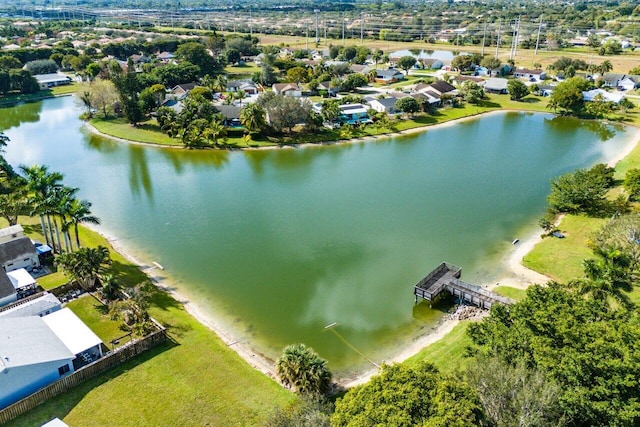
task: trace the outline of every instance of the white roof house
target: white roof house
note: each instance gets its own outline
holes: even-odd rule
[[[601,96],[605,101],[612,102],[617,104],[621,102],[625,95],[621,93],[614,93],[608,92],[602,89],[595,89],[591,90],[582,92],[584,101],[589,102],[594,101],[596,97]]]
[[[50,73],[48,74],[41,74],[33,76],[38,82],[41,87],[49,87],[67,84],[71,83],[71,78],[63,74],[59,73]]]
[[[42,318],[47,325],[73,354],[77,355],[95,347],[101,347],[102,342],[98,336],[68,308],[64,308]],[[102,355],[101,348],[99,354]]]

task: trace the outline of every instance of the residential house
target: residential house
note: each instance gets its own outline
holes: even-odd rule
[[[48,74],[40,74],[32,76],[37,80],[41,90],[45,90],[49,88],[62,85],[66,85],[71,83],[71,78],[61,73],[50,73]]]
[[[37,316],[41,317],[62,309],[62,304],[55,295],[46,292],[38,297],[31,297],[34,299],[28,299],[21,301],[2,307],[2,311],[0,311],[0,318],[6,317],[10,317],[14,318],[21,317]]]
[[[431,106],[435,107],[440,106],[442,102],[440,98],[437,94],[433,92],[429,93],[429,91],[414,93],[409,95],[418,101],[420,105],[425,105],[426,102]]]
[[[626,75],[618,81],[617,88],[623,90],[632,90],[640,87],[640,75]]]
[[[198,86],[196,83],[188,83],[184,84],[180,84],[173,87],[169,94],[172,98],[180,100],[185,98],[191,90]]]
[[[492,77],[502,77],[510,74],[512,70],[511,66],[507,64],[502,64],[500,67],[492,69],[489,73],[488,75]]]
[[[484,88],[485,92],[499,94],[508,94],[507,84],[508,80],[503,78],[494,78],[492,77],[485,82]]]
[[[388,97],[390,98],[373,99],[367,102],[373,110],[390,114],[395,114],[400,111],[396,108],[396,103],[398,99],[394,97]]]
[[[534,70],[522,68],[515,69],[513,72],[514,77],[518,78],[522,78],[527,80],[531,82],[538,82],[544,80],[546,77],[546,73],[544,70],[536,69]]]
[[[368,109],[364,105],[360,104],[345,104],[339,106],[340,112],[339,120],[345,124],[351,124],[370,123],[371,120],[368,114]]]
[[[426,69],[431,69],[435,70],[440,69],[444,66],[444,64],[440,59],[434,58],[424,58],[419,60],[419,63],[421,63],[423,68]]]
[[[17,294],[12,282],[5,271],[2,269],[0,269],[0,307],[2,307],[17,301]]]
[[[133,63],[137,65],[138,64],[148,63],[151,62],[150,58],[144,55],[133,54],[135,55],[131,55],[130,57]]]
[[[302,95],[302,89],[295,83],[276,83],[272,85],[272,90],[277,94],[281,94],[286,96],[301,97]]]
[[[438,95],[449,94],[454,95],[458,93],[456,87],[450,84],[443,80],[439,80],[435,82],[428,85],[427,91],[431,91],[437,93]]]
[[[7,317],[0,318],[0,375],[2,379],[0,383],[0,409],[10,405],[67,375],[75,371],[73,363],[75,355],[56,334],[45,321],[45,317],[30,316],[17,318]]]
[[[404,79],[404,74],[396,69],[383,69],[381,70],[376,70],[376,74],[375,83],[390,84]]]
[[[224,126],[234,128],[238,128],[242,127],[240,120],[240,114],[242,109],[240,106],[230,105],[217,105],[215,107],[218,111],[223,117],[223,122]]]
[[[259,93],[259,89],[257,85],[253,81],[249,80],[233,80],[227,82],[226,89],[227,92],[236,92],[243,91],[249,95],[255,95]]]
[[[485,83],[485,79],[479,77],[459,75],[454,77],[451,81],[455,86],[461,86],[464,82],[469,81],[475,82],[476,83],[481,86],[484,86]]]
[[[318,85],[318,90],[321,91],[327,91],[327,94],[331,97],[336,95],[341,89],[340,87],[332,86],[330,81],[326,81],[324,82],[320,82]]]
[[[368,73],[373,69],[367,65],[356,64],[352,64],[349,68],[354,73],[362,74],[363,75],[368,76]]]
[[[27,237],[20,237],[10,241],[0,244],[0,267],[8,272],[23,268],[30,270],[35,267],[39,267],[40,265],[38,254],[31,240]]]
[[[594,89],[589,91],[582,91],[583,99],[586,102],[590,102],[595,100],[598,96],[602,97],[604,101],[612,102],[618,104],[621,102],[625,95],[621,93],[614,93],[608,92],[602,89]]]
[[[620,81],[624,79],[625,75],[626,74],[616,73],[605,73],[603,77],[605,87],[616,88],[618,87]]]
[[[477,66],[474,70],[474,75],[479,76],[488,76],[490,75],[490,71],[487,67],[481,66]]]
[[[539,85],[538,86],[539,91],[538,93],[542,96],[550,96],[555,88],[555,86],[553,85],[541,84]]]
[[[176,56],[172,53],[168,52],[164,51],[166,52],[159,53],[157,56],[157,57],[160,61],[164,63],[168,63],[175,59]]]

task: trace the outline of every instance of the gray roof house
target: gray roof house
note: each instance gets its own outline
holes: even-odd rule
[[[398,99],[394,97],[389,98],[373,99],[368,102],[371,108],[376,111],[380,112],[384,112],[390,114],[394,114],[399,112],[396,107],[396,103]]]
[[[398,70],[394,69],[389,69],[385,70],[381,69],[382,70],[376,70],[376,82],[381,83],[392,83],[404,79],[404,74]]]
[[[22,268],[29,270],[34,267],[39,267],[40,265],[38,255],[35,247],[28,237],[23,237],[1,244],[0,245],[0,268],[2,268],[8,272]]]
[[[491,93],[504,94],[508,93],[507,84],[508,80],[503,78],[489,78],[485,84],[484,89],[487,92]]]

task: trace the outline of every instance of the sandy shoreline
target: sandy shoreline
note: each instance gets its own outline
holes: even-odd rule
[[[276,378],[274,362],[258,352],[247,342],[234,335],[231,329],[219,319],[214,318],[177,288],[158,266],[137,260],[116,238],[96,229],[91,228],[106,238],[116,251],[141,268],[159,288],[165,290],[181,303],[190,314],[202,324],[214,331],[222,340],[250,365],[272,378]],[[522,265],[522,259],[542,238],[539,230],[534,230],[517,244],[514,249],[505,255],[502,260],[505,273],[496,283],[484,284],[489,290],[498,285],[503,285],[523,289],[532,284],[543,284],[551,279]],[[415,354],[425,347],[441,339],[450,332],[460,322],[457,320],[445,319],[434,328],[413,339],[409,345],[402,349],[386,363],[400,363]],[[262,149],[297,148],[361,142],[423,132],[429,129],[454,125],[461,122],[478,118],[474,115],[442,123],[379,136],[318,144],[304,144],[297,146],[281,146],[257,148]],[[633,128],[637,131],[630,136],[630,142],[607,164],[614,166],[631,152],[640,141],[640,128]],[[360,373],[356,378],[336,378],[337,382],[344,386],[349,387],[364,383],[378,371],[374,369]],[[181,148],[134,142],[104,135],[106,137],[128,143],[168,148]],[[87,128],[98,134],[103,135],[86,122]],[[484,113],[490,115],[504,112],[504,109]]]

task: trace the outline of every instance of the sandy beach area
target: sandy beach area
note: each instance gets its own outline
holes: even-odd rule
[[[212,330],[232,349],[249,364],[272,378],[276,378],[274,362],[258,352],[247,342],[234,335],[233,331],[219,319],[213,317],[171,282],[170,277],[157,265],[153,263],[149,264],[135,258],[115,237],[93,228],[93,230],[102,234],[119,253],[142,269],[158,287],[168,292],[177,300],[184,305],[185,309],[201,323]],[[551,279],[522,265],[522,259],[542,239],[540,230],[535,230],[523,238],[501,259],[505,274],[492,284],[484,284],[488,290],[500,285],[524,289],[532,284],[543,284]],[[443,319],[436,327],[413,339],[406,347],[399,349],[398,353],[385,363],[400,363],[415,354],[425,347],[441,339],[450,332],[460,322],[457,320]],[[371,138],[332,142],[320,144],[305,144],[298,146],[264,147],[268,149],[290,148],[360,142],[422,132],[439,127],[451,126],[463,121],[472,120],[478,116],[471,116],[435,125],[412,129],[405,131]],[[628,144],[617,153],[615,157],[609,161],[609,166],[614,166],[631,152],[640,140],[640,129],[634,127],[635,131],[630,137]],[[367,382],[377,371],[376,369],[363,372],[355,378],[334,378],[341,386],[350,387]],[[102,135],[89,124],[85,124],[90,131]],[[105,135],[103,136],[129,143],[133,142]],[[505,111],[491,111],[484,114],[497,114]],[[154,144],[136,143],[137,144],[159,146]]]

